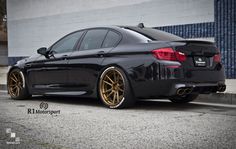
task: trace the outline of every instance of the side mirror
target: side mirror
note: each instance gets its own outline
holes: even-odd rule
[[[47,50],[47,48],[46,47],[42,47],[38,49],[37,52],[37,53],[45,56],[46,57],[48,57]]]

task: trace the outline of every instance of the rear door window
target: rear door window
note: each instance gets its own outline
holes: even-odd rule
[[[86,34],[83,39],[83,40],[80,45],[80,49],[78,50],[86,50],[97,49],[101,48],[103,42],[106,35],[108,31],[107,29],[91,29],[93,30],[88,30]]]
[[[119,34],[112,31],[109,31],[103,43],[102,47],[104,48],[115,47],[118,43],[120,41],[121,37]]]

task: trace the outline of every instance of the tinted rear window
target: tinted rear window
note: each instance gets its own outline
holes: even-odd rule
[[[147,39],[153,41],[173,41],[182,40],[184,39],[180,37],[166,32],[151,28],[146,28],[130,27],[125,28],[127,27],[123,28],[132,34],[140,38]]]
[[[93,30],[89,30],[86,34],[81,44],[80,49],[81,50],[85,50],[96,49],[101,48],[102,44],[103,41],[108,31],[109,30],[103,29],[91,29]]]
[[[103,46],[101,46],[105,48],[112,47],[116,46],[118,42],[119,42],[121,37],[120,36],[120,35],[112,31],[109,31],[103,43]]]

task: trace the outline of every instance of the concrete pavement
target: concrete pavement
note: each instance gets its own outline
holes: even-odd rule
[[[130,109],[115,110],[104,108],[101,102],[95,99],[86,99],[65,97],[61,98],[55,97],[49,97],[45,98],[39,97],[35,97],[29,100],[11,100],[8,95],[2,94],[0,98],[0,148],[8,149],[17,148],[67,149],[90,148],[163,148],[200,148],[204,149],[215,148],[220,148],[233,149],[236,145],[236,106],[215,105],[198,103],[194,102],[189,104],[177,105],[170,102],[152,100],[146,101],[139,101],[136,106]],[[45,114],[28,114],[28,108],[40,109],[41,102],[49,104],[47,110],[60,110],[60,114],[55,115]],[[18,144],[6,144],[15,140],[5,131],[10,129],[19,139]]]

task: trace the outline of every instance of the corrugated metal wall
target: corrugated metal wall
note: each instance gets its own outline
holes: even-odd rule
[[[158,29],[174,34],[184,38],[199,38],[210,37],[214,37],[215,33],[215,26],[214,28],[215,23],[213,22],[207,22],[203,23],[198,23],[190,24],[178,25],[170,26],[156,27],[154,28]]]
[[[222,56],[222,60],[225,66],[227,79],[228,78],[236,78],[236,11],[235,7],[236,3],[236,0],[215,0],[215,38],[217,45],[221,51]]]

